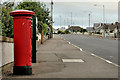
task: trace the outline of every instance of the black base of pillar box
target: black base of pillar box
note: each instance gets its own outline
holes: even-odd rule
[[[13,71],[13,75],[32,75],[32,67],[30,66],[14,66]]]

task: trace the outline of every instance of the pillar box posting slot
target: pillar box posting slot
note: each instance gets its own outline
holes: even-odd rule
[[[32,48],[31,44],[32,32],[31,24],[32,20],[32,15],[36,14],[35,13],[31,11],[25,10],[17,10],[12,12],[11,11],[10,15],[13,16],[14,20],[14,63],[13,74],[18,75],[28,75],[32,74],[32,65],[31,67],[32,63]]]

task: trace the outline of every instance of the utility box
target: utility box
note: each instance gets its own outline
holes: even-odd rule
[[[18,75],[28,75],[32,74],[32,65],[31,67],[32,63],[32,48],[31,44],[32,32],[31,24],[32,20],[32,15],[36,14],[35,13],[31,11],[25,10],[17,10],[12,12],[11,11],[10,15],[13,16],[14,20],[14,63],[13,74]]]

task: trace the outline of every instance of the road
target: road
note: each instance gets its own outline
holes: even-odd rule
[[[89,36],[89,37],[84,35],[80,35],[70,34],[65,34],[60,36],[62,36],[62,37],[66,39],[66,40],[71,42],[72,44],[76,45],[86,51],[88,51],[96,55],[108,60],[117,64],[118,64],[118,41],[117,40],[107,39],[93,37]]]

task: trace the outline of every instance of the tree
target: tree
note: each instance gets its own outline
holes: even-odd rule
[[[87,30],[85,29],[83,29],[83,33],[87,32]]]
[[[2,18],[0,26],[2,30],[2,36],[10,37],[13,38],[13,20],[9,13],[13,10],[13,5],[15,4],[11,3],[4,2],[2,5],[2,9],[1,16],[2,16],[1,20]]]
[[[48,31],[48,25],[47,24],[43,24],[44,30],[44,35],[46,35]]]
[[[63,32],[59,30],[58,29],[58,34],[61,34]]]
[[[41,28],[40,30],[41,26],[41,23],[44,23],[48,25],[51,24],[49,22],[50,18],[49,15],[50,11],[49,10],[44,3],[36,2],[22,2],[21,4],[20,2],[16,8],[17,9],[21,9],[30,10],[36,13],[35,14],[35,15],[38,19],[38,27],[40,34],[41,32]]]
[[[65,33],[67,34],[71,33],[67,30],[65,30]]]
[[[9,13],[14,10],[19,9],[23,9],[30,10],[35,12],[35,15],[38,19],[38,28],[39,32],[41,32],[41,28],[44,29],[44,28],[40,26],[44,26],[41,24],[46,23],[47,25],[51,25],[50,24],[48,21],[50,20],[49,13],[50,13],[49,10],[44,3],[36,2],[22,2],[21,4],[21,2],[16,5],[18,6],[14,6],[14,5],[13,1],[11,4],[11,2],[7,3],[9,2],[5,2],[2,4],[0,4],[0,6],[2,6],[1,14],[0,15],[2,16],[0,22],[1,20],[0,27],[0,31],[2,28],[2,33],[0,33],[0,35],[8,37],[13,37],[13,19],[10,15]]]

